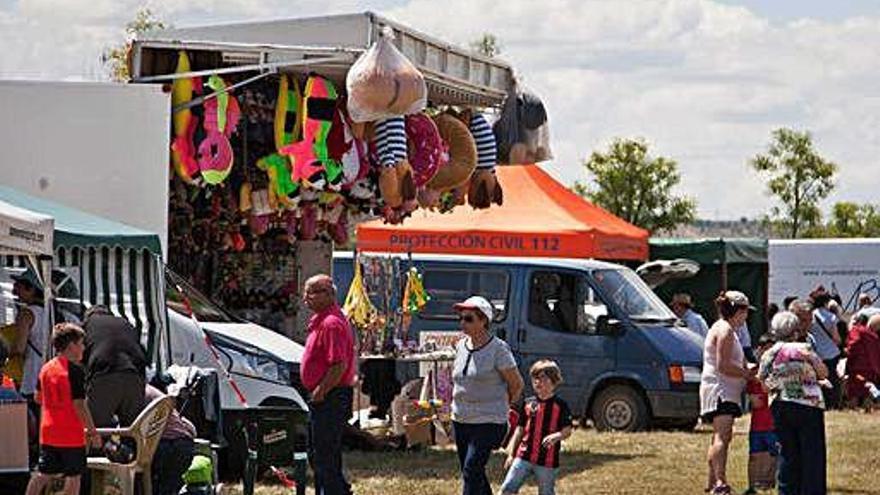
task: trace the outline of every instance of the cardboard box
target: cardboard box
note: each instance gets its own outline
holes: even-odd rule
[[[0,425],[4,425],[0,430],[0,468],[0,472],[27,472],[29,468],[28,458],[29,450],[28,442],[27,405],[25,401],[7,402],[0,402]]]

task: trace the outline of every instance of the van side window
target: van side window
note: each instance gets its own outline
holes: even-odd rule
[[[592,334],[596,332],[596,322],[599,316],[607,314],[607,309],[589,285],[583,276],[565,272],[540,271],[534,273],[530,281],[530,286],[528,316],[529,322],[533,325],[550,330],[567,333]]]
[[[455,319],[457,316],[453,309],[453,305],[473,295],[480,295],[486,297],[496,309],[505,311],[509,294],[509,277],[507,272],[503,270],[474,270],[425,268],[423,277],[425,288],[431,298],[419,317],[427,319]]]
[[[547,329],[567,333],[576,333],[578,326],[578,313],[577,304],[579,288],[579,276],[562,272],[538,271],[533,274],[530,281],[528,319],[531,324]]]

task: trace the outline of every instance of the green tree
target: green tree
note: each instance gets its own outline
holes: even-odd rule
[[[693,222],[695,218],[696,204],[692,198],[674,195],[672,191],[681,179],[677,163],[670,158],[649,156],[647,143],[642,139],[618,139],[614,140],[606,152],[594,151],[584,165],[594,182],[592,186],[575,181],[573,189],[576,193],[589,199],[607,210],[631,223],[653,232],[668,231],[680,225]]]
[[[835,203],[831,212],[831,218],[825,229],[825,234],[832,237],[875,237],[880,236],[880,210],[873,204],[860,204],[844,201]]]
[[[131,43],[137,36],[151,31],[164,29],[169,26],[155,15],[149,8],[141,7],[136,11],[134,19],[127,23],[125,27],[126,39],[123,43],[106,49],[101,56],[101,61],[107,68],[111,79],[118,82],[126,82],[130,80],[130,73],[128,60]]]
[[[773,138],[766,153],[756,155],[750,162],[751,167],[768,178],[768,193],[780,202],[782,206],[774,206],[769,217],[771,224],[791,238],[796,238],[807,230],[820,224],[821,220],[820,201],[826,198],[834,188],[834,176],[838,168],[836,164],[821,157],[814,148],[810,133],[781,128],[773,131]]]
[[[495,57],[500,55],[502,46],[497,36],[491,33],[484,33],[480,38],[470,43],[470,46],[473,51],[488,57]]]

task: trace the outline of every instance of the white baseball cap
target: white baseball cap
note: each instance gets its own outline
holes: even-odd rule
[[[747,307],[750,310],[754,311],[756,308],[750,304],[748,297],[743,293],[739,291],[733,290],[729,290],[724,293],[724,295],[728,301],[737,306]]]
[[[489,321],[493,320],[494,310],[492,305],[486,298],[479,296],[472,296],[462,302],[458,303],[453,306],[455,310],[477,310],[484,314]]]

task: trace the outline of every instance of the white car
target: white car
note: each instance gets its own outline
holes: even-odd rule
[[[217,369],[220,375],[221,389],[221,407],[224,411],[244,409],[255,406],[289,406],[308,411],[299,377],[299,367],[304,350],[303,346],[274,331],[234,317],[174,275],[169,273],[166,300],[168,305],[171,364]],[[185,315],[186,309],[177,287],[185,291],[196,320]],[[221,367],[227,371],[242,397],[235,390]],[[209,339],[216,353],[209,346]]]

